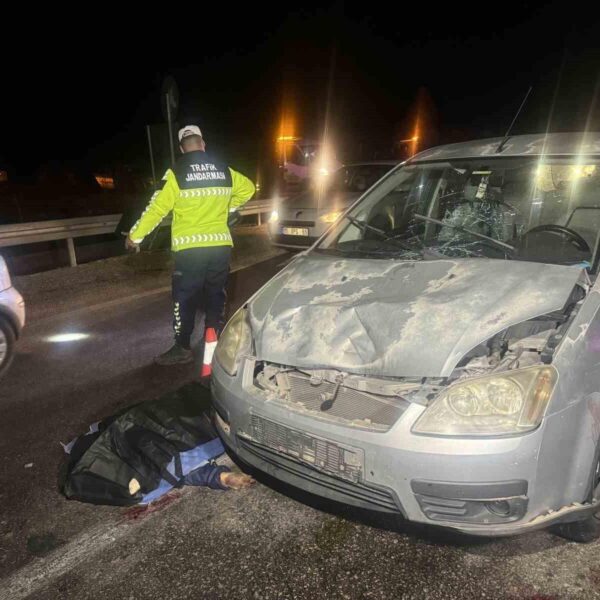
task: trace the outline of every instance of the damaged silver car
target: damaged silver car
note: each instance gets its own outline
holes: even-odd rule
[[[310,250],[300,254],[251,298],[230,320],[217,346],[212,381],[216,423],[223,441],[241,460],[292,485],[333,500],[399,515],[411,521],[453,528],[471,534],[490,536],[510,535],[552,525],[563,536],[583,542],[594,538],[600,531],[595,515],[600,507],[600,286],[597,280],[600,232],[600,134],[547,134],[477,141],[433,148],[400,165],[367,191]]]

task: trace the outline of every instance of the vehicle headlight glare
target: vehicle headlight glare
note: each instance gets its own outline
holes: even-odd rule
[[[233,376],[236,374],[243,356],[251,352],[252,344],[251,330],[246,308],[240,308],[227,324],[220,337],[215,352],[215,358],[220,365],[229,375]]]
[[[340,216],[342,213],[342,211],[333,211],[331,212],[321,216],[320,220],[325,223],[332,223],[336,221]]]
[[[270,215],[269,220],[270,223],[277,222],[279,219],[279,215],[277,210],[273,210]]]
[[[558,377],[555,368],[546,365],[511,371],[505,373],[470,379],[456,383],[441,391],[413,426],[414,433],[455,436],[474,436],[507,435],[526,432],[539,426],[550,399]]]

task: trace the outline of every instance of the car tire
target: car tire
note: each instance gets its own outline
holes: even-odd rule
[[[559,524],[552,527],[551,532],[558,536],[568,540],[580,543],[589,543],[596,540],[600,537],[600,511],[583,519]],[[591,479],[591,490],[587,499],[592,500],[600,495],[600,446],[596,451],[596,458],[595,469]]]
[[[600,514],[596,513],[584,519],[556,525],[552,529],[552,533],[567,540],[582,543],[589,543],[597,540],[600,536]]]
[[[0,379],[4,376],[10,366],[14,357],[15,345],[16,340],[14,330],[8,321],[0,316]]]

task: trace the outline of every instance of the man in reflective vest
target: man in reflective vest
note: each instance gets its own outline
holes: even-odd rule
[[[240,207],[254,195],[255,187],[251,181],[205,151],[205,143],[199,128],[194,125],[187,125],[177,132],[182,154],[172,169],[167,169],[159,190],[155,192],[148,206],[130,231],[126,244],[129,249],[138,247],[142,240],[155,229],[169,212],[173,212],[171,236],[175,262],[172,285],[175,343],[172,348],[155,359],[156,363],[163,365],[187,363],[193,360],[190,344],[190,338],[194,328],[195,316],[200,303],[204,301],[206,341],[205,354],[213,352],[217,333],[224,326],[225,287],[229,270],[232,240],[228,225],[229,211]],[[204,363],[210,364],[205,355]]]

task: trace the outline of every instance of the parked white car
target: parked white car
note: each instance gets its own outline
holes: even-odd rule
[[[19,292],[13,287],[8,268],[3,258],[0,255],[0,378],[4,375],[8,369],[14,357],[16,341],[18,340],[25,323],[25,307],[23,298]]]
[[[396,165],[395,161],[380,161],[353,164],[347,165],[326,176],[327,179],[314,182],[310,189],[283,201],[273,209],[269,222],[269,234],[273,245],[290,249],[304,249],[310,247],[343,213],[351,205],[368,189]]]

